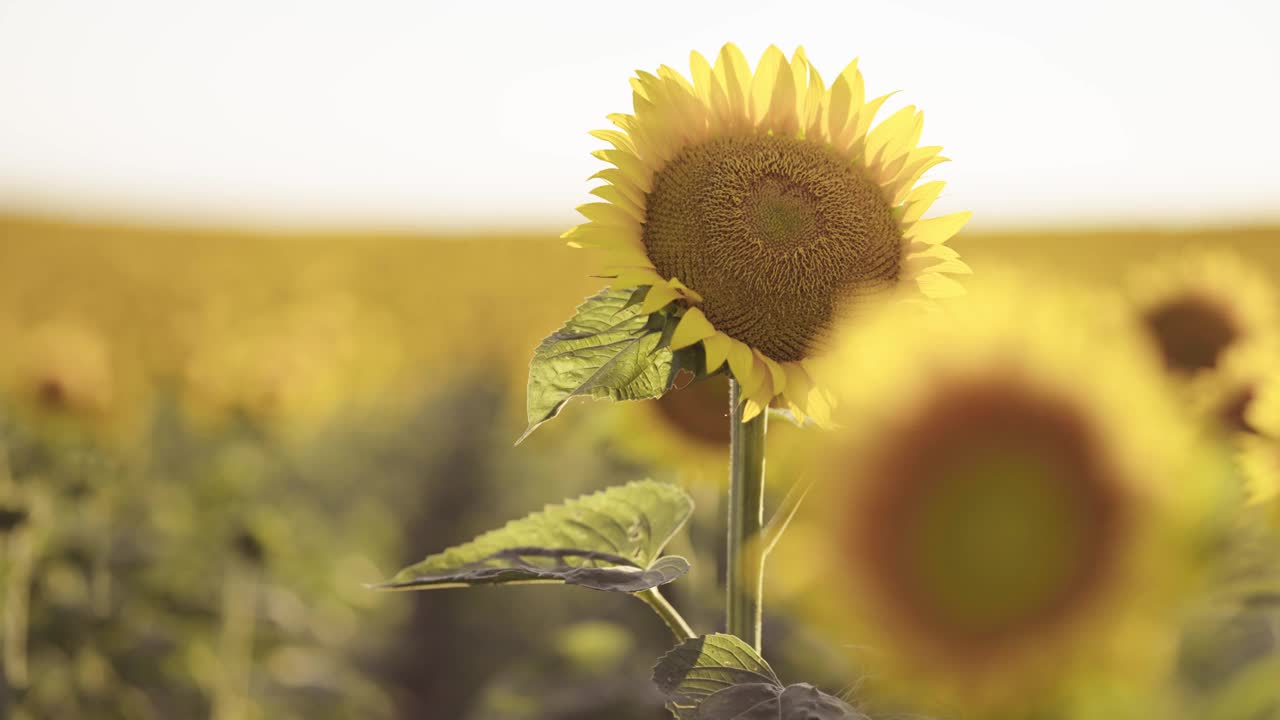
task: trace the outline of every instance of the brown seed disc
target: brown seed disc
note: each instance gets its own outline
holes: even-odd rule
[[[867,570],[873,586],[905,627],[948,659],[968,664],[994,659],[1003,650],[1041,638],[1089,614],[1100,591],[1108,586],[1132,521],[1128,498],[1094,428],[1071,403],[998,378],[955,387],[925,406],[874,453],[864,480],[874,486],[852,509],[844,542],[851,560]]]
[[[671,389],[653,403],[660,415],[670,426],[690,441],[717,448],[728,447],[730,439],[729,398],[728,378],[723,375],[717,375],[681,389]]]
[[[1216,367],[1223,352],[1239,338],[1240,330],[1227,309],[1209,298],[1197,296],[1187,296],[1171,300],[1148,311],[1144,317],[1148,330],[1155,339],[1167,367],[1174,372],[1189,373]]]
[[[814,142],[772,135],[718,138],[687,148],[656,174],[647,202],[643,239],[649,256],[660,275],[677,278],[704,297],[703,311],[715,328],[778,361],[799,361],[819,350],[835,316],[859,298],[897,283],[902,263],[903,245],[901,230],[879,187],[845,160]]]

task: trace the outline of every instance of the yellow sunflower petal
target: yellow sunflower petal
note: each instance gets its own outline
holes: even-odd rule
[[[797,86],[793,70],[783,57],[777,66],[774,87],[770,95],[768,108],[764,120],[764,125],[775,133],[785,135],[793,135],[799,130],[799,120],[797,114],[798,97],[803,85]]]
[[[908,228],[904,234],[905,238],[911,241],[929,244],[935,244],[944,243],[956,234],[969,220],[972,216],[972,212],[964,211],[929,219],[917,221]]]
[[[741,421],[746,422],[754,419],[762,413],[767,405],[762,403],[755,399],[747,399],[744,403],[743,417]]]
[[[869,135],[866,142],[866,153],[869,164],[881,160],[886,151],[894,148],[903,143],[912,131],[913,125],[919,121],[917,110],[912,104],[900,109],[879,124]]]
[[[618,267],[613,270],[614,274],[613,285],[620,287],[635,287],[648,286],[662,283],[664,281],[659,274],[651,268],[641,267]]]
[[[614,185],[604,185],[590,189],[590,193],[623,210],[634,220],[638,223],[643,223],[645,219],[644,207],[639,205]]]
[[[706,318],[702,311],[697,308],[690,308],[680,321],[672,337],[670,345],[671,350],[678,350],[690,346],[715,335],[717,331]]]
[[[733,340],[728,353],[728,361],[731,372],[742,387],[744,394],[749,395],[756,391],[763,382],[763,378],[756,373],[755,360],[752,351],[746,344]]]
[[[711,98],[711,86],[714,77],[712,67],[705,57],[695,50],[690,53],[690,61],[691,75],[694,87],[699,97],[705,104],[709,105]]]
[[[844,131],[850,136],[845,139],[845,143],[852,143],[849,148],[855,158],[861,155],[865,147],[866,136],[881,106],[896,93],[896,91],[869,101],[857,110],[855,124]]]
[[[830,90],[826,115],[828,139],[833,142],[844,136],[846,131],[855,120],[858,109],[862,107],[864,100],[864,89],[863,80],[858,68],[858,60],[854,59],[834,81]]]
[[[901,221],[904,225],[911,224],[919,220],[939,196],[945,185],[945,181],[933,181],[914,188],[907,196],[903,204],[904,211]]]
[[[749,91],[751,79],[751,72],[745,56],[734,44],[728,43],[721,49],[714,67],[714,73],[723,89],[727,103],[727,110],[735,117],[747,117]]]
[[[594,247],[609,248],[631,246],[642,247],[642,239],[641,230],[638,224],[628,227],[603,225],[593,222],[589,222],[574,227],[560,236],[572,246],[577,247]]]
[[[620,243],[602,248],[604,255],[604,263],[607,267],[616,268],[645,268],[652,269],[652,264],[642,247]]]
[[[635,148],[631,139],[626,133],[616,130],[594,130],[587,133],[591,136],[611,144],[616,149],[628,152],[635,153]]]
[[[648,193],[652,191],[652,175],[646,168],[643,162],[635,155],[621,150],[598,150],[591,153],[596,157],[615,166],[623,173],[625,177],[643,192]]]
[[[600,179],[605,181],[615,188],[637,206],[643,208],[646,204],[645,194],[616,167],[604,168],[593,175],[588,179]]]
[[[766,123],[771,107],[775,88],[780,79],[780,69],[787,65],[785,55],[774,45],[770,45],[763,54],[756,68],[750,87],[750,116],[756,125],[768,127]],[[790,77],[789,67],[786,67],[787,77]],[[794,97],[794,86],[791,86],[792,97]]]
[[[935,272],[927,272],[917,276],[916,281],[924,295],[932,298],[941,299],[961,296],[965,294],[964,286],[950,278]]]
[[[651,286],[641,306],[641,311],[645,313],[652,313],[657,312],[681,297],[677,290],[665,283],[659,283]]]
[[[766,370],[769,374],[773,396],[782,393],[785,389],[787,378],[781,364],[766,356],[758,351],[756,351],[757,359],[764,364]]]
[[[706,360],[706,372],[711,373],[720,369],[727,361],[732,340],[721,332],[703,339],[703,344]]]
[[[801,405],[805,402],[812,385],[810,378],[802,366],[798,363],[782,363],[782,369],[786,375],[785,388],[785,395],[793,402]]]

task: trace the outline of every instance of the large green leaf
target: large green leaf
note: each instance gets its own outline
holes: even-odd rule
[[[690,497],[677,486],[644,480],[613,488],[548,507],[462,545],[445,550],[403,570],[379,589],[425,589],[520,582],[547,582],[571,584],[607,591],[637,592],[672,581],[688,571],[688,561],[676,556],[661,557],[663,548],[688,519],[694,506]]]
[[[699,705],[694,716],[695,720],[839,720],[866,719],[863,715],[844,702],[805,683],[794,684],[784,688],[779,685],[758,683],[733,686],[712,694]]]
[[[654,682],[669,698],[668,708],[678,720],[844,720],[863,717],[849,705],[804,683],[784,687],[766,661],[748,645],[732,634],[712,634],[686,641],[665,655],[654,668]]]
[[[540,343],[530,364],[527,398],[528,426],[519,443],[541,424],[555,416],[569,399],[581,396],[598,399],[637,400],[660,397],[671,384],[672,354],[662,343],[666,318],[659,314],[650,315],[642,312],[640,304],[633,301],[636,290],[608,288],[584,302],[565,325]]]
[[[653,680],[662,692],[668,696],[673,713],[682,720],[694,720],[697,705],[714,693],[737,685],[762,684],[780,686],[780,682],[771,667],[748,645],[736,636],[728,634],[711,634],[689,640],[674,648],[661,658],[654,669]]]

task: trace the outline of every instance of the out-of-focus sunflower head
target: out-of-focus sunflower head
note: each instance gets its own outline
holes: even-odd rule
[[[1240,438],[1240,459],[1245,478],[1248,503],[1259,515],[1280,532],[1280,367],[1258,385],[1258,390],[1255,398],[1246,411],[1246,421],[1253,432]]]
[[[730,434],[728,376],[721,374],[669,390],[659,399],[641,402],[616,403],[607,408],[609,422],[605,425],[609,441],[628,458],[650,465],[675,469],[691,480],[723,483],[727,478],[727,463]]]
[[[684,482],[724,487],[728,480],[728,456],[731,430],[728,375],[721,373],[669,390],[661,397],[652,401],[619,403],[606,407],[610,422],[600,426],[606,430],[609,442],[628,458],[654,467],[676,471]],[[790,470],[794,465],[793,456],[804,449],[797,444],[805,431],[785,421],[769,425],[770,474],[791,482]]]
[[[916,185],[926,171],[944,160],[938,146],[919,146],[924,117],[909,105],[872,128],[874,118],[888,95],[868,100],[856,61],[827,86],[799,48],[789,61],[777,47],[769,47],[753,71],[737,46],[725,45],[712,63],[696,52],[691,55],[691,80],[667,66],[633,78],[633,113],[608,116],[618,129],[592,133],[613,147],[594,154],[612,166],[595,175],[606,183],[591,192],[601,200],[578,208],[588,221],[564,234],[573,246],[603,248],[608,272],[616,286],[644,288],[644,311],[668,311],[682,316],[671,345],[675,349],[702,343],[710,372],[727,365],[743,387],[748,419],[772,403],[823,423],[829,414],[828,395],[811,381],[809,364],[826,349],[836,319],[865,309],[868,300],[893,287],[908,286],[925,296],[952,296],[960,290],[949,274],[970,272],[946,243],[970,218],[967,212],[926,219],[924,215],[944,187],[940,180]]]
[[[300,437],[321,428],[341,411],[358,410],[362,402],[378,403],[389,399],[386,392],[396,378],[402,360],[394,336],[377,315],[345,294],[336,294],[300,300],[248,320],[239,313],[208,313],[200,337],[203,343],[194,350],[185,372],[185,400],[190,414],[199,422],[212,425],[236,416]]]
[[[1135,320],[1159,355],[1167,371],[1178,379],[1191,380],[1226,372],[1235,363],[1248,363],[1263,355],[1274,355],[1276,340],[1276,298],[1266,278],[1235,255],[1220,251],[1200,251],[1171,257],[1135,272],[1129,287]]]
[[[93,326],[73,320],[56,320],[37,324],[15,334],[5,373],[6,391],[21,422],[29,423],[48,433],[51,439],[90,438],[99,443],[117,444],[138,436],[147,411],[142,380],[130,374],[120,355],[120,348],[113,348],[107,337]]]
[[[1197,440],[1138,339],[1090,329],[1088,319],[1114,316],[1115,308],[1075,293],[1068,297],[1003,276],[987,282],[936,315],[887,310],[853,328],[820,376],[834,388],[842,412],[819,465],[824,483],[812,498],[817,518],[806,533],[824,584],[807,602],[816,619],[887,666],[885,687],[997,716],[1031,697],[1050,698],[1065,708],[1082,685],[1141,687],[1167,669],[1187,588],[1197,583],[1226,500],[1215,475],[1202,472]]]

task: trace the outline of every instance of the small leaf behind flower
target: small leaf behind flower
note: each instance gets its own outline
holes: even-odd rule
[[[604,591],[637,592],[670,582],[689,571],[688,561],[676,556],[660,557],[662,550],[689,517],[694,506],[688,495],[678,487],[645,479],[551,506],[470,541],[433,555],[399,572],[393,579],[376,587],[389,590],[446,588],[490,584],[545,582],[572,584]]]
[[[660,397],[670,385],[672,353],[661,344],[665,320],[663,316],[643,313],[640,305],[632,301],[636,291],[629,288],[608,288],[583,302],[565,326],[543,340],[535,350],[530,366],[527,394],[528,427],[517,443],[521,442],[540,425],[557,415],[567,401],[578,396],[617,400],[637,400]]]
[[[654,668],[654,682],[669,698],[668,708],[678,720],[851,720],[864,717],[846,703],[807,684],[801,683],[784,687],[765,660],[735,635],[713,634],[687,641],[666,654]]]

